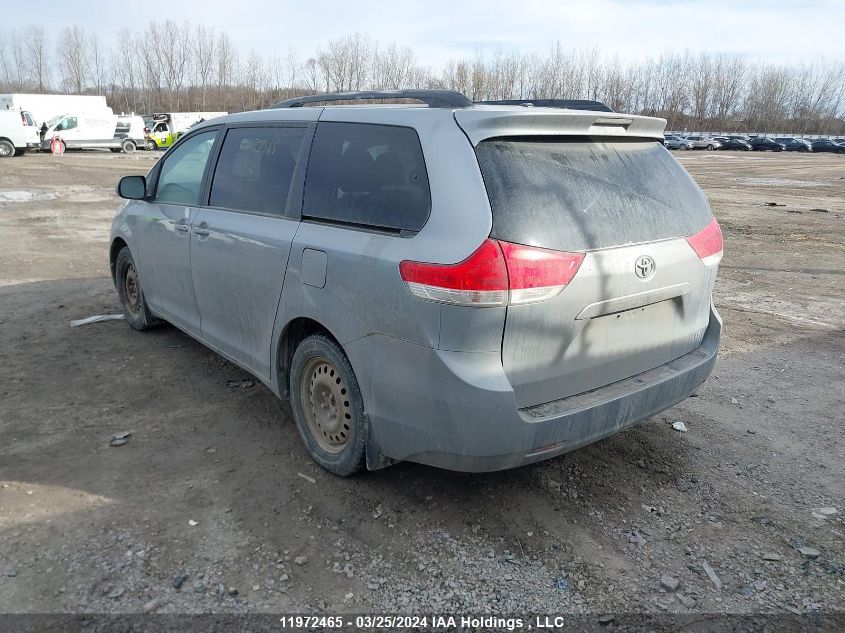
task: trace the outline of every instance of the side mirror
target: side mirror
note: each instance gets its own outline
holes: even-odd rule
[[[146,180],[144,176],[125,176],[120,179],[117,188],[117,193],[121,198],[133,200],[142,200],[146,198]]]

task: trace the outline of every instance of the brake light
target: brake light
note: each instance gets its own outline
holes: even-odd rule
[[[584,257],[582,253],[567,253],[488,239],[465,260],[456,264],[444,265],[410,261],[400,262],[400,274],[413,295],[423,299],[454,304],[480,306],[499,306],[529,303],[547,300],[559,294],[575,275]]]
[[[456,264],[446,265],[407,261],[400,262],[400,275],[407,285],[412,294],[420,298],[447,303],[483,306],[492,306],[505,305],[507,300],[508,279],[506,266],[500,247],[496,241],[487,238],[480,247],[465,260]]]
[[[504,255],[509,277],[509,304],[529,303],[547,300],[557,296],[572,279],[579,268],[584,257],[584,253],[568,253],[499,241],[500,246]]]
[[[717,221],[714,217],[710,224],[698,233],[686,238],[690,245],[705,265],[715,265],[722,259],[723,253],[723,238],[721,230]]]

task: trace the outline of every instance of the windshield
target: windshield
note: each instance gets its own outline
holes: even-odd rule
[[[581,137],[552,138],[493,139],[480,143],[476,150],[493,212],[492,238],[558,250],[583,251],[691,235],[705,227],[712,217],[706,198],[687,172],[659,142],[639,139],[600,139]]]

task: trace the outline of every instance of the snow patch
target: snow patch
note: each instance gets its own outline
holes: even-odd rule
[[[808,181],[766,177],[735,177],[734,181],[757,186],[766,186],[789,187],[806,188],[826,186],[826,183],[815,181]]]
[[[0,190],[0,202],[27,202],[43,200],[53,200],[59,197],[55,192],[24,190]]]

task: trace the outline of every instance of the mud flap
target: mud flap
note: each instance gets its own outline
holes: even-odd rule
[[[383,469],[398,462],[398,461],[383,454],[380,447],[374,439],[372,431],[372,424],[368,414],[364,413],[367,421],[367,441],[365,450],[366,454],[366,462],[367,470],[372,471]]]

